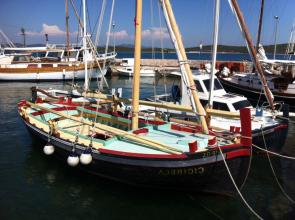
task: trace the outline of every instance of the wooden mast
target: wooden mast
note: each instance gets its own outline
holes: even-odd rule
[[[273,96],[267,85],[267,84],[266,80],[264,76],[264,72],[262,67],[256,55],[256,52],[254,48],[253,42],[250,35],[249,31],[247,27],[242,13],[236,0],[230,0],[231,4],[232,5],[237,18],[241,29],[244,36],[253,62],[255,67],[258,72],[259,73],[263,88],[264,92],[272,110],[274,110]]]
[[[192,105],[196,107],[196,111],[200,114],[200,119],[201,123],[204,133],[208,133],[208,129],[204,115],[206,114],[199,100],[198,94],[196,88],[195,83],[193,79],[191,70],[188,61],[182,41],[179,29],[176,23],[176,20],[169,0],[162,0],[162,2],[165,6],[170,24],[176,39],[178,47],[182,60],[178,61],[183,63],[188,80],[188,86],[191,91],[193,101]]]
[[[262,24],[263,15],[264,9],[264,0],[261,0],[260,14],[259,19],[258,32],[256,46],[256,53],[258,53],[259,45],[261,36]]]
[[[137,129],[138,127],[138,119],[139,105],[140,75],[140,70],[141,50],[141,41],[142,21],[142,0],[136,0],[136,15],[134,23],[135,23],[135,38],[134,59],[134,67],[133,82],[132,103],[132,130]]]
[[[70,42],[69,27],[69,17],[68,4],[68,0],[65,0],[66,17],[66,35],[67,51],[67,58],[69,61],[69,54],[70,56],[69,52],[70,46]]]

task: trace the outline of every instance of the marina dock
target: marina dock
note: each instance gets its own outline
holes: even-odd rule
[[[148,69],[154,70],[159,74],[168,74],[173,71],[179,71],[179,63],[177,59],[141,59],[141,67]],[[236,70],[251,71],[253,67],[252,62],[246,61],[231,61],[233,62],[224,61],[226,62],[220,61],[216,63],[216,68],[218,69],[222,67],[222,65],[226,65],[227,67],[232,68],[236,71]],[[212,62],[209,60],[188,60],[188,61],[190,65],[191,69],[205,69],[205,64]],[[115,61],[112,66],[111,69],[111,74],[114,75],[118,75],[118,73],[114,67],[122,65],[122,60],[124,59],[115,59]]]

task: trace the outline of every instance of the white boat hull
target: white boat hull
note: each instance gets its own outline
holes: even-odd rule
[[[128,71],[125,67],[122,68],[118,67],[114,69],[118,72],[119,77],[120,76],[125,76],[132,77],[133,75],[133,70]],[[155,71],[153,70],[145,69],[141,69],[140,72],[140,76],[143,77],[154,77],[155,75]]]
[[[70,70],[71,71],[67,71],[59,72],[61,71],[53,72],[38,72],[18,73],[1,73],[0,71],[0,81],[46,81],[65,80],[80,79],[84,79],[85,75],[84,74],[84,70],[78,70],[74,71]],[[91,78],[99,78],[103,75],[102,74],[98,69],[93,69],[93,71],[89,71]],[[106,69],[102,71],[104,76],[106,73]]]

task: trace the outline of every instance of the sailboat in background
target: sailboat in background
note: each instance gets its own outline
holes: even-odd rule
[[[84,65],[86,64],[83,59],[87,57],[88,63],[87,61],[88,70],[91,70],[89,77],[94,79],[103,77],[107,71],[109,63],[113,62],[116,56],[115,52],[102,54],[98,53],[97,49],[88,35],[86,39],[87,43],[86,45],[87,49],[86,50],[78,45],[69,45],[68,22],[67,25],[67,45],[63,46],[51,45],[47,44],[46,47],[29,47],[19,48],[12,46],[8,48],[3,48],[3,53],[0,59],[0,81],[51,81],[62,80],[85,79]],[[44,56],[33,56],[33,53],[44,54]],[[79,24],[83,30],[83,27],[78,17]]]
[[[260,39],[263,10],[263,0],[262,2],[259,23],[258,37],[255,51],[252,44],[253,50],[250,51],[252,61],[256,70],[254,73],[237,72],[233,72],[226,68],[220,69],[218,76],[221,83],[227,91],[244,95],[254,102],[260,101],[260,103],[267,101],[273,109],[273,97],[279,106],[281,102],[289,105],[292,112],[295,111],[295,86],[294,82],[295,76],[295,60],[288,60],[268,59],[263,48],[260,44]],[[239,17],[238,12],[233,5],[232,9],[240,25],[246,23],[237,17]],[[246,38],[250,38],[250,34],[242,31]],[[248,40],[246,39],[247,47],[249,50],[250,45]],[[263,90],[266,95],[261,95]],[[227,63],[222,65],[226,67]]]
[[[195,116],[199,118],[200,124],[190,125],[153,120],[142,120],[138,118],[140,101],[139,96],[142,11],[142,0],[136,0],[135,41],[135,55],[131,118],[126,118],[119,108],[114,98],[112,102],[100,102],[95,106],[86,104],[80,105],[73,104],[70,100],[66,100],[62,103],[58,102],[43,102],[38,99],[36,104],[23,100],[18,105],[19,113],[27,127],[33,134],[47,142],[43,150],[48,155],[55,152],[60,158],[65,158],[70,166],[76,166],[81,162],[80,168],[106,178],[134,185],[160,188],[221,193],[231,193],[243,185],[248,172],[252,144],[251,133],[250,109],[241,109],[241,135],[233,137],[225,133],[218,136],[207,127],[204,111],[198,99],[198,94],[194,89],[190,90],[192,95],[191,99]],[[177,40],[176,47],[182,72],[188,81],[190,88],[195,88],[188,62],[183,62],[187,59],[169,0],[160,0],[167,23],[170,27],[171,38]],[[84,39],[86,34],[85,16],[84,18]],[[83,0],[83,8],[85,13],[85,0]],[[233,178],[228,177],[230,171]],[[237,188],[231,183],[233,180]]]
[[[112,68],[112,72],[115,72],[117,75],[122,76],[133,76],[134,70],[134,58],[122,58],[122,63],[121,61],[120,65],[115,65],[110,68]],[[143,77],[154,77],[156,73],[156,72],[154,69],[141,67],[140,72],[140,76]]]

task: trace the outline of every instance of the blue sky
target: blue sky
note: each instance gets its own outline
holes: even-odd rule
[[[13,42],[23,42],[19,33],[21,27],[24,27],[27,33],[27,40],[28,44],[35,43],[44,43],[44,33],[49,33],[49,37],[50,43],[65,43],[65,11],[64,0],[1,0],[0,15],[0,27]],[[213,0],[170,0],[172,4],[176,18],[182,34],[185,46],[195,46],[201,43],[210,45],[212,41],[213,7]],[[265,0],[265,6],[264,23],[262,35],[262,43],[266,45],[274,43],[274,15],[279,16],[279,26],[278,43],[284,43],[288,42],[293,21],[295,17],[295,0]],[[135,0],[115,0],[114,22],[116,23],[114,30],[117,44],[133,44],[135,4]],[[160,44],[160,30],[158,8],[158,0],[143,0],[143,45],[147,46],[151,45],[152,35],[156,46]],[[220,33],[219,44],[236,45],[244,45],[244,43],[234,17],[230,10],[227,0],[221,0]],[[256,39],[256,34],[259,11],[260,0],[238,0],[253,38]],[[89,21],[93,31],[100,11],[102,0],[87,0],[89,16]],[[100,45],[104,45],[105,43],[111,5],[111,0],[107,0],[107,5],[103,27],[102,31]],[[71,41],[76,43],[77,21],[71,6],[69,6],[70,16],[70,31],[72,34]],[[170,39],[165,29],[164,32],[164,42],[165,46],[171,46]],[[81,2],[80,0],[74,0],[76,6],[79,10]],[[165,28],[165,23],[162,16],[162,28]],[[153,20],[154,25],[152,25],[151,13],[154,13]],[[151,11],[151,3],[154,7]],[[111,38],[111,45],[113,42],[113,38]]]

